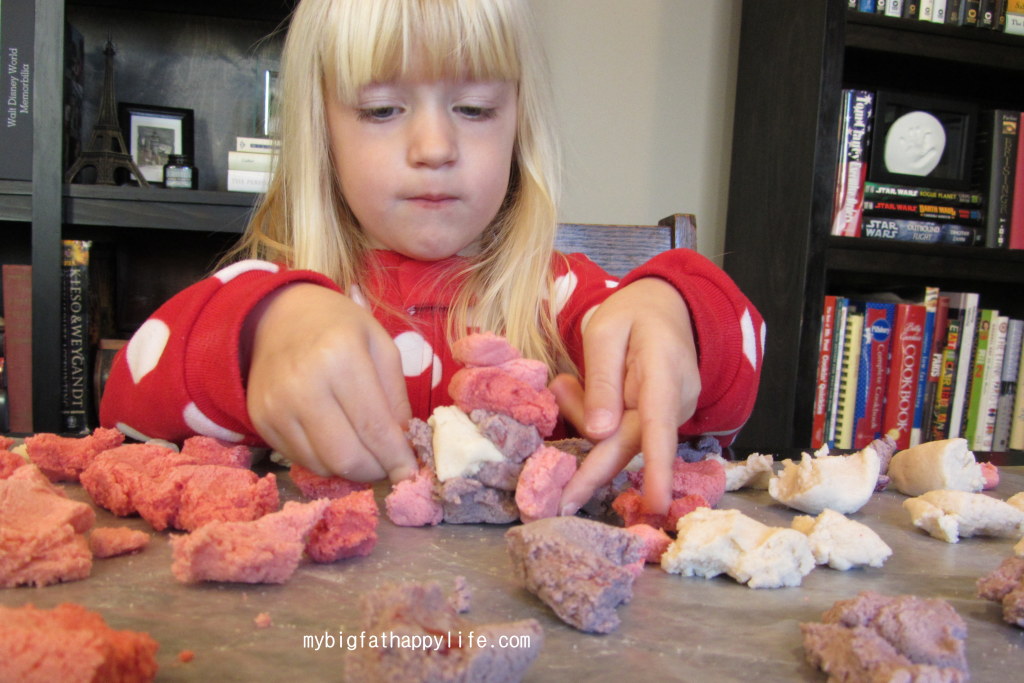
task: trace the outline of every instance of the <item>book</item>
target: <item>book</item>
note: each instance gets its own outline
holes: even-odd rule
[[[854,437],[853,448],[864,448],[874,439],[881,434],[885,394],[895,309],[895,304],[880,302],[866,302],[863,306],[865,314],[854,421]]]
[[[267,171],[250,171],[233,169],[229,169],[227,176],[227,191],[262,193],[267,192],[272,174]]]
[[[1019,363],[1013,410],[1011,416],[1011,423],[1009,445],[1009,449],[1020,450],[1024,450],[1024,346],[1022,346],[1022,362]]]
[[[276,164],[277,155],[260,152],[234,151],[228,151],[228,170],[272,172]]]
[[[965,246],[975,246],[980,244],[983,237],[982,229],[957,223],[928,220],[885,218],[874,216],[863,216],[861,236],[868,238],[923,243],[938,243]]]
[[[958,318],[948,320],[946,340],[940,360],[939,373],[935,391],[931,422],[929,426],[929,440],[941,440],[948,437],[949,429],[950,410],[956,373],[956,363],[960,337],[961,322]]]
[[[955,206],[964,205],[970,207],[982,207],[984,203],[984,197],[980,192],[937,189],[867,181],[864,186],[865,199],[894,199],[914,201],[921,201],[936,204],[946,204]]]
[[[919,20],[926,21],[932,21],[934,0],[921,0],[919,11]]]
[[[904,0],[886,0],[884,7],[884,12],[885,16],[896,17],[901,17],[903,13],[903,8]]]
[[[932,362],[936,321],[939,304],[939,289],[935,287],[926,287],[922,301],[925,313],[924,334],[921,346],[921,356],[918,373],[918,386],[915,401],[910,437],[910,446],[916,445],[922,442],[923,428],[926,413],[925,404]]]
[[[837,404],[837,427],[835,441],[835,448],[852,449],[854,418],[862,341],[864,317],[862,313],[851,310],[847,316],[846,341],[843,352],[841,376],[841,386]]]
[[[81,155],[83,142],[82,137],[85,60],[83,35],[70,23],[65,22],[63,88],[63,142],[62,146],[63,162],[62,170],[67,170]]]
[[[1016,166],[1015,170],[1013,195],[1009,233],[1007,240],[1007,246],[1012,249],[1024,249],[1024,144],[1018,139]],[[1022,112],[1018,120],[1018,137],[1024,129],[1024,112]],[[1024,0],[1019,1],[1024,5]]]
[[[32,324],[32,269],[31,265],[3,264],[2,270],[4,317],[5,371],[7,378],[9,429],[13,433],[29,434],[33,433]]]
[[[1021,355],[1021,346],[1024,341],[1024,320],[1011,318],[1007,324],[1007,330],[1003,364],[1000,375],[1000,385],[996,408],[996,417],[993,434],[992,450],[998,452],[1006,451],[1009,447],[1009,443],[1013,417],[1013,410],[1016,391],[1016,385]]]
[[[946,13],[946,23],[952,25],[960,25],[963,0],[947,0]]]
[[[899,451],[909,447],[916,406],[925,337],[926,311],[924,304],[896,303],[891,339],[891,350],[888,377],[886,381],[885,400],[881,429],[881,433],[890,433],[895,429],[898,433],[895,438]]]
[[[0,125],[0,171],[0,179],[32,181],[33,133],[33,121],[35,0],[3,0],[0,4],[0,52],[2,56],[3,88],[3,121]]]
[[[995,5],[995,0],[980,0],[979,5],[977,25],[978,28],[993,29],[996,25],[996,21],[995,14],[996,10]]]
[[[1011,34],[1024,35],[1024,0],[1007,0],[1005,12],[1005,19],[1004,32]]]
[[[965,26],[976,27],[978,19],[978,13],[980,4],[980,0],[964,0],[961,25]]]
[[[919,4],[918,0],[906,0],[904,3],[902,17],[908,19],[917,20],[919,17]]]
[[[1008,316],[998,315],[994,319],[990,333],[989,346],[982,392],[984,404],[979,411],[978,427],[975,433],[973,450],[992,451],[1000,388],[1001,377],[1006,347],[1008,322]]]
[[[950,316],[956,310],[961,323],[959,345],[956,360],[956,373],[952,386],[952,398],[949,411],[948,438],[962,437],[965,404],[967,399],[967,392],[971,368],[970,360],[973,356],[974,338],[977,322],[979,295],[973,292],[961,292],[959,293],[950,293]]]
[[[93,399],[91,391],[90,351],[89,254],[91,240],[63,240],[61,322],[61,419],[62,431],[69,434],[87,434],[93,429]]]
[[[982,123],[978,138],[979,152],[976,167],[984,186],[987,199],[985,210],[986,214],[985,246],[992,248],[1006,247],[1010,225],[1012,206],[1012,195],[1017,157],[1017,132],[1021,112],[1003,109],[985,112],[980,118]]]
[[[876,5],[877,5],[876,0],[858,0],[858,4],[857,7],[858,11],[869,13],[875,13]]]
[[[833,347],[834,331],[837,296],[827,294],[824,298],[819,339],[819,353],[812,421],[812,448],[818,449],[825,443],[829,388],[832,365],[831,358]]]
[[[833,198],[833,217],[831,235],[858,237],[863,206],[864,188],[868,166],[868,149],[873,113],[874,93],[865,90],[845,89],[843,93],[837,172]]]
[[[238,136],[236,139],[236,150],[240,152],[249,152],[270,154],[279,150],[280,146],[280,141],[272,138],[265,138]]]
[[[908,200],[864,199],[864,216],[901,218],[913,220],[918,219],[957,222],[972,226],[980,224],[984,215],[981,208],[975,208]]]
[[[847,321],[849,314],[849,299],[845,297],[837,297],[835,318],[833,347],[831,357],[830,381],[825,431],[825,442],[834,446],[838,426],[839,396],[841,388],[843,356],[845,352],[846,344]]]
[[[935,306],[935,316],[932,326],[930,359],[926,384],[923,396],[920,422],[921,426],[920,443],[931,439],[931,428],[939,380],[942,372],[943,358],[948,331],[949,297],[940,294],[936,297]]]
[[[933,0],[933,8],[931,21],[935,23],[946,23],[946,8],[947,0]]]
[[[978,311],[974,351],[971,361],[971,370],[966,413],[966,420],[963,435],[967,440],[970,448],[976,448],[979,430],[979,423],[984,425],[984,414],[987,409],[984,383],[988,365],[989,343],[995,320],[998,316],[998,311],[986,308]]]

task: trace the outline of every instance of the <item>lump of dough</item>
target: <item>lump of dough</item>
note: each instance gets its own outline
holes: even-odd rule
[[[470,476],[477,473],[484,462],[500,462],[504,460],[504,456],[493,443],[482,434],[466,413],[454,406],[437,406],[428,420],[428,424],[433,428],[433,448],[435,472],[439,481],[443,482],[458,477]]]
[[[717,510],[706,508],[698,508],[679,520],[677,527],[677,538],[662,555],[661,566],[666,572],[709,578],[725,573],[752,588],[771,588],[800,585],[802,578],[814,568],[815,562],[807,537],[794,529],[767,526],[735,510]]]
[[[918,496],[929,491],[943,489],[976,492],[981,490],[985,482],[983,473],[965,439],[955,438],[923,443],[896,453],[889,464],[888,475],[896,489],[908,496]]]
[[[936,538],[952,543],[958,542],[959,538],[979,535],[1003,537],[1020,537],[1024,532],[1024,511],[1003,501],[984,494],[951,490],[934,490],[917,497],[906,499],[902,505],[910,513],[913,524]]]
[[[725,469],[726,483],[725,491],[734,491],[742,488],[767,489],[769,481],[773,474],[773,459],[771,455],[756,453],[752,453],[743,461],[728,461],[719,454],[710,455],[707,459],[720,461]]]
[[[828,508],[844,514],[851,514],[859,510],[870,498],[877,484],[880,468],[880,460],[873,447],[869,446],[858,452],[847,456],[829,456],[826,447],[821,448],[813,456],[804,452],[799,465],[788,459],[782,461],[783,470],[776,476],[771,478],[768,485],[769,494],[780,503],[809,514],[817,514]]]
[[[808,536],[811,550],[818,564],[828,564],[831,568],[844,571],[857,566],[881,567],[887,558],[892,554],[892,550],[874,531],[864,524],[850,519],[832,509],[826,509],[815,518],[801,515],[794,518],[791,527]]]

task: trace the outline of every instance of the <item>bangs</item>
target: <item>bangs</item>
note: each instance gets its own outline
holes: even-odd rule
[[[341,102],[354,103],[360,88],[370,84],[392,82],[413,71],[430,80],[485,80],[520,81],[522,59],[514,36],[519,28],[512,25],[515,20],[504,2],[437,0],[344,0],[333,4],[319,51],[326,88],[333,87]]]

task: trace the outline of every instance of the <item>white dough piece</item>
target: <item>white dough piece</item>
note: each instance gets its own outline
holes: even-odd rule
[[[907,496],[918,496],[932,490],[955,490],[973,492],[981,491],[985,481],[980,466],[976,461],[973,452],[969,450],[967,441],[961,437],[923,443],[895,453],[889,465],[888,474],[894,487]]]
[[[791,524],[793,528],[807,535],[811,550],[818,564],[826,564],[832,568],[843,571],[859,566],[881,567],[893,551],[868,525],[849,519],[840,513],[827,508],[815,518],[801,515],[794,518]]]
[[[981,493],[951,490],[934,490],[917,497],[906,499],[902,505],[910,513],[913,524],[926,531],[934,537],[950,543],[957,543],[960,537],[969,537],[978,535],[1004,537],[1020,537],[1024,532],[1024,512],[1008,503]]]
[[[1024,511],[1024,490],[1008,498],[1006,502],[1020,510]]]
[[[462,410],[455,406],[440,406],[435,408],[427,423],[433,428],[432,442],[435,469],[438,480],[443,482],[456,477],[470,476],[477,473],[484,462],[500,462],[506,459],[496,446],[480,432],[478,428]]]
[[[805,452],[798,464],[788,459],[782,461],[783,470],[769,481],[768,491],[773,498],[783,504],[806,513],[815,515],[828,508],[844,514],[853,514],[867,503],[875,489],[880,471],[880,459],[873,447],[869,446],[858,452],[850,455],[829,456],[826,446],[819,449],[813,456]]]
[[[705,508],[698,508],[680,519],[677,525],[677,538],[661,556],[661,566],[666,572],[708,578],[724,573],[751,588],[771,588],[800,585],[802,578],[814,568],[815,562],[806,536],[792,529],[768,526],[742,514],[737,510],[720,510]]]
[[[771,455],[756,453],[751,453],[745,461],[728,461],[718,453],[709,455],[706,459],[719,461],[725,469],[726,481],[725,491],[734,491],[742,488],[767,489],[769,480],[773,474],[773,459]]]

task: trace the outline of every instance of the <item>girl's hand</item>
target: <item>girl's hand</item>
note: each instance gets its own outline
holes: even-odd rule
[[[678,428],[695,413],[701,385],[695,340],[687,306],[675,287],[660,278],[644,278],[628,285],[608,298],[594,313],[584,331],[585,390],[575,379],[563,375],[554,380],[551,387],[566,418],[587,438],[597,443],[562,494],[561,509],[565,513],[573,512],[588,501],[596,489],[610,481],[638,452],[644,452],[644,503],[650,512],[664,514],[671,501],[671,473],[678,443]]]
[[[243,359],[248,358],[247,406],[254,428],[268,444],[288,458],[322,475],[337,475],[358,481],[372,481],[388,477],[394,482],[413,476],[418,466],[403,431],[411,415],[398,349],[389,335],[371,315],[346,296],[320,286],[305,283],[290,285],[271,295],[249,317],[242,335]]]

